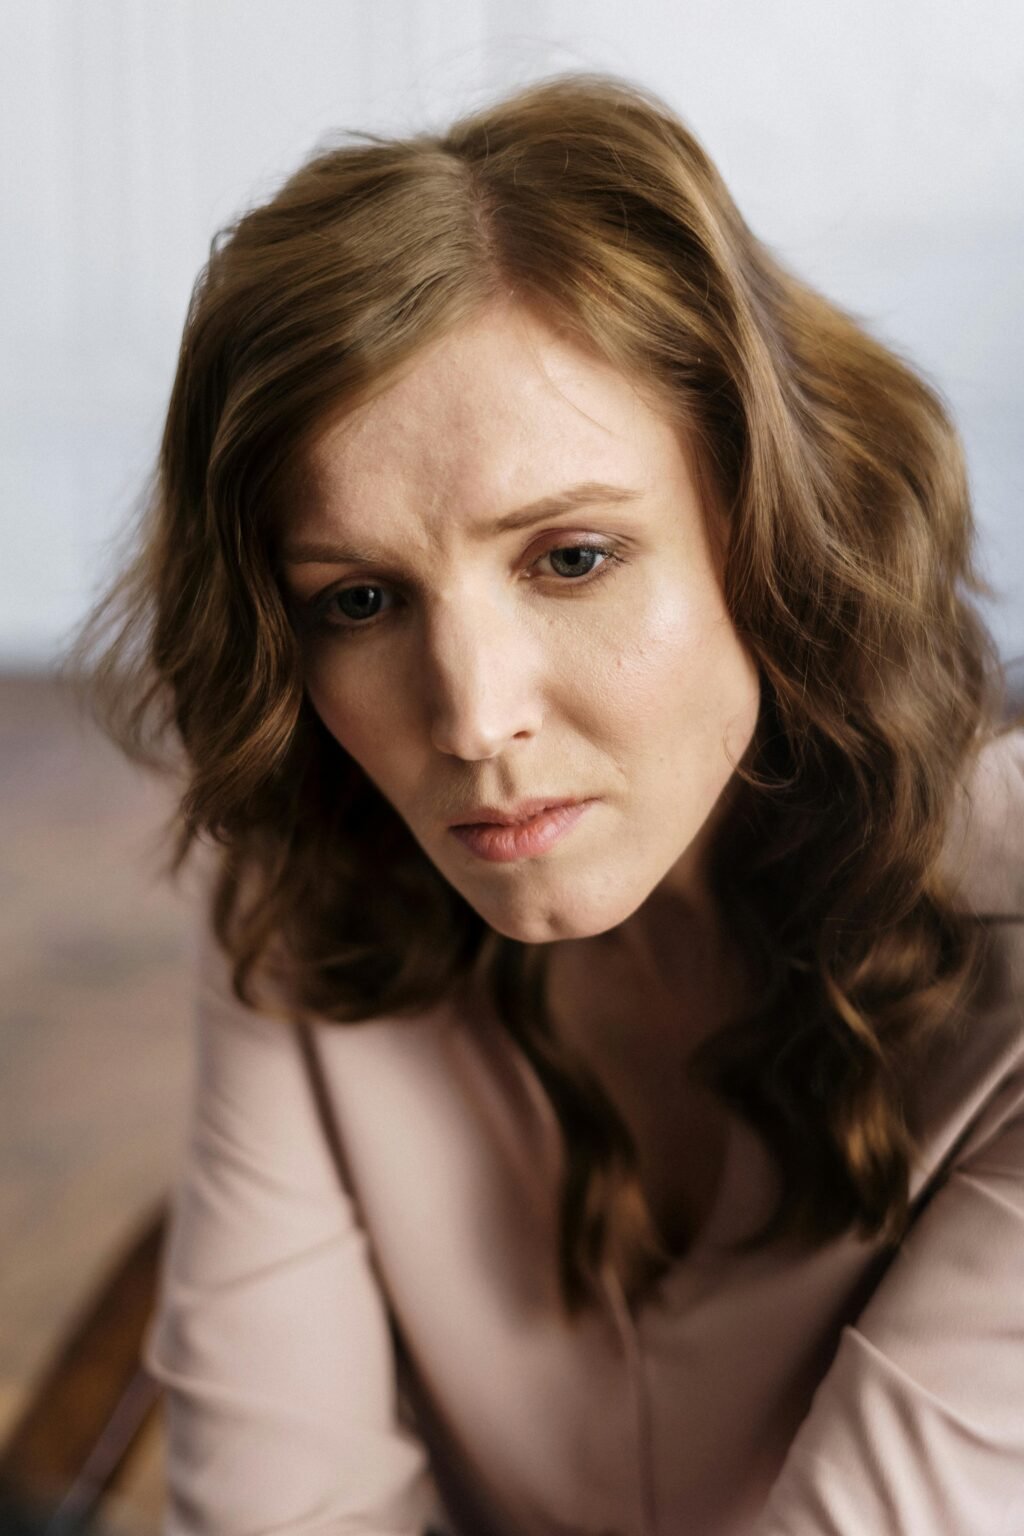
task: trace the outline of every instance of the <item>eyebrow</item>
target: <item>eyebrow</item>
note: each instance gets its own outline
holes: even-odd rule
[[[509,513],[487,525],[479,525],[471,531],[478,541],[494,535],[530,527],[541,521],[589,506],[622,504],[639,499],[642,491],[595,481],[586,481],[534,501]],[[330,542],[301,541],[285,544],[281,552],[282,562],[287,565],[321,563],[384,564],[390,558],[385,551],[365,547],[361,549],[346,547]]]

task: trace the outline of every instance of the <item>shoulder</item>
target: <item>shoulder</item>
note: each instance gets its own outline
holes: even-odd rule
[[[1024,919],[1024,730],[1015,729],[987,738],[975,752],[958,791],[943,852],[943,867],[952,883],[958,903],[978,915]]]
[[[987,932],[982,971],[969,996],[957,1005],[946,1029],[933,1041],[928,1060],[910,1093],[910,1117],[927,1150],[916,1179],[926,1183],[952,1161],[958,1163],[990,1144],[1008,1122],[1024,1110],[1024,731],[1009,731],[990,738],[977,750],[960,787],[942,859],[958,905],[984,921]]]

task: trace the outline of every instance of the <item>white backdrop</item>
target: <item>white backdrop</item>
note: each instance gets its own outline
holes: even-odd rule
[[[790,265],[855,312],[925,371],[950,402],[965,438],[982,535],[983,567],[1002,595],[987,614],[1006,657],[1024,652],[1024,436],[1020,425],[1024,350],[1024,7],[1014,0],[437,0],[0,0],[4,41],[0,64],[3,277],[0,294],[0,665],[45,665],[54,658],[108,567],[110,541],[129,517],[153,457],[190,287],[217,228],[269,190],[323,138],[345,126],[395,130],[439,124],[496,91],[562,69],[609,69],[656,89],[681,113],[717,161],[749,223]]]

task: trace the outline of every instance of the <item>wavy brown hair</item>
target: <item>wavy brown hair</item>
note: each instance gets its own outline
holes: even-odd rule
[[[91,617],[76,652],[106,725],[136,758],[172,761],[182,778],[176,864],[200,838],[220,847],[212,919],[242,1001],[259,1001],[259,978],[279,969],[295,1009],[347,1024],[383,1015],[415,1015],[470,986],[491,1003],[533,1066],[565,1133],[559,1281],[569,1315],[581,1311],[609,1263],[635,1299],[669,1263],[643,1196],[633,1138],[592,1074],[555,1039],[546,1005],[546,950],[497,935],[439,874],[391,807],[327,732],[304,696],[302,654],[279,582],[274,531],[302,454],[325,423],[386,387],[428,342],[501,300],[533,305],[636,382],[690,432],[726,517],[723,583],[732,622],[760,668],[763,707],[713,852],[714,887],[758,978],[756,1007],[703,1042],[689,1070],[762,1135],[783,1174],[779,1207],[745,1249],[789,1236],[816,1245],[852,1227],[895,1245],[910,1219],[909,1176],[917,1150],[909,1085],[931,1044],[949,1027],[978,972],[981,924],[958,910],[939,865],[956,789],[1001,707],[1000,667],[972,597],[987,590],[973,567],[973,526],[960,444],[936,392],[853,319],[789,274],[747,228],[710,160],[687,130],[657,98],[612,78],[585,75],[546,80],[436,133],[392,140],[359,134],[321,152],[218,238],[192,297],[138,557]]]

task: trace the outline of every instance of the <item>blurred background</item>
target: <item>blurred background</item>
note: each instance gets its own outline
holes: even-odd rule
[[[76,715],[53,674],[71,634],[112,568],[153,462],[190,290],[216,231],[272,189],[307,154],[347,127],[392,132],[438,126],[496,93],[560,70],[608,69],[655,89],[684,117],[716,161],[749,224],[780,256],[917,365],[948,400],[966,443],[980,531],[982,569],[995,590],[984,610],[1005,660],[1024,655],[1024,456],[1020,381],[1024,375],[1024,13],[1015,0],[516,0],[5,0],[0,76],[3,283],[0,287],[0,847],[0,965],[0,1441],[22,1423],[34,1391],[118,1254],[144,1226],[172,1180],[189,1082],[188,898],[159,879],[158,835],[169,791],[131,771]],[[105,1513],[109,1525],[153,1531],[161,1441],[151,1427]]]

